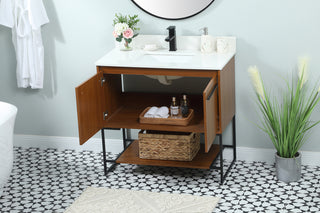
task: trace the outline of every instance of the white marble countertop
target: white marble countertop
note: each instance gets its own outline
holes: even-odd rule
[[[178,51],[169,52],[167,47],[162,46],[160,50],[152,51],[145,51],[141,48],[135,48],[131,51],[122,51],[117,48],[113,49],[101,58],[94,64],[97,66],[124,67],[143,68],[152,68],[175,69],[186,69],[209,70],[222,70],[225,66],[235,54],[235,38],[232,41],[232,46],[227,53],[218,53],[215,51],[211,53],[203,53],[197,48],[193,49],[184,48],[184,50],[178,46]],[[182,41],[188,39],[186,43],[195,43],[199,42],[199,37],[182,37],[180,40]],[[145,36],[142,40],[146,40],[149,38]],[[197,44],[193,46],[199,46]]]
[[[113,49],[94,64],[97,66],[124,67],[143,68],[152,68],[175,69],[189,69],[212,70],[222,70],[223,68],[236,53],[216,53],[204,54],[199,51],[194,52],[190,53],[190,55],[182,53],[178,51],[178,54],[174,56],[166,55],[163,57],[158,57],[161,59],[157,59],[157,54],[153,54],[151,55],[147,52],[142,50],[122,51],[117,49]],[[177,60],[173,59],[170,61],[166,59],[168,57],[177,57]]]

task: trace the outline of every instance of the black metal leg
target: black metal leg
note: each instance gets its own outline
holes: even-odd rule
[[[229,147],[233,148],[233,159],[225,174],[224,175],[224,179],[225,179],[233,166],[236,160],[236,126],[235,115],[232,120],[232,125],[233,129],[232,133],[233,141],[231,146],[229,145],[230,146],[226,146],[224,147]]]
[[[220,156],[220,182],[222,185],[224,180],[223,167],[223,148],[224,150],[222,140],[222,134],[220,134],[219,139]]]
[[[122,128],[123,140],[123,149],[127,148],[126,147],[126,129],[124,128]]]
[[[237,156],[236,158],[236,125],[235,114],[232,121],[233,133],[233,160],[236,160]]]
[[[118,159],[121,155],[129,146],[125,145],[127,144],[127,141],[132,141],[131,139],[127,139],[126,137],[125,130],[127,129],[123,129],[123,142],[124,148],[122,152],[117,155],[116,159],[107,159],[106,152],[106,146],[105,133],[105,129],[111,129],[115,130],[112,128],[103,128],[101,129],[102,147],[103,152],[103,156],[104,172],[106,177],[108,173],[108,172],[112,171],[116,166],[118,164],[117,161]],[[110,163],[109,169],[107,163]],[[116,129],[119,130],[121,129]]]
[[[217,136],[219,137],[219,146],[220,150],[218,155],[212,163],[210,167],[212,169],[216,169],[220,171],[220,184],[224,184],[223,183],[227,176],[234,164],[236,160],[236,126],[235,115],[232,120],[232,126],[233,130],[232,131],[232,145],[223,145],[222,138],[222,134],[218,134]],[[224,148],[232,148],[233,150],[233,159],[231,163],[228,167],[224,175],[223,171],[224,172],[223,164],[224,166],[223,159],[223,152]],[[218,158],[220,159],[220,166],[214,166],[215,163]]]
[[[105,137],[104,133],[104,129],[101,129],[102,146],[103,153],[103,157],[104,171],[105,175],[107,175],[107,165],[106,152]]]

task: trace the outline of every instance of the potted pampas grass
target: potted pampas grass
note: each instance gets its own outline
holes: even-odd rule
[[[302,146],[306,141],[306,134],[309,130],[320,122],[319,120],[315,122],[310,120],[311,114],[318,103],[320,99],[319,93],[320,89],[316,85],[311,88],[308,87],[307,70],[307,59],[302,59],[299,64],[298,75],[297,79],[292,77],[291,84],[289,81],[285,81],[286,88],[281,91],[277,97],[272,97],[265,88],[261,77],[257,67],[251,67],[248,69],[255,91],[257,99],[257,104],[262,115],[261,118],[261,125],[257,126],[264,131],[270,138],[277,152],[275,154],[277,178],[281,181],[287,182],[298,181],[301,176],[301,153],[298,152]]]

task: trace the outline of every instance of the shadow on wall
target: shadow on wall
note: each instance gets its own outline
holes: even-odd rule
[[[44,1],[44,3],[50,22],[42,28],[43,42],[44,46],[45,56],[44,61],[45,59],[44,88],[39,91],[40,95],[47,98],[51,98],[57,94],[57,74],[56,59],[55,42],[58,41],[62,43],[65,42],[56,11],[54,1]]]
[[[6,96],[7,92],[7,88],[16,87],[17,83],[16,76],[16,57],[14,47],[12,41],[12,32],[11,28],[6,27],[2,25],[0,25],[0,95],[1,101],[5,101],[4,98]]]

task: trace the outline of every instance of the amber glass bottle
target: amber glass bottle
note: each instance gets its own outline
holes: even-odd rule
[[[170,107],[170,111],[171,117],[176,117],[179,113],[179,107],[176,101],[176,97],[172,97],[172,102]]]

